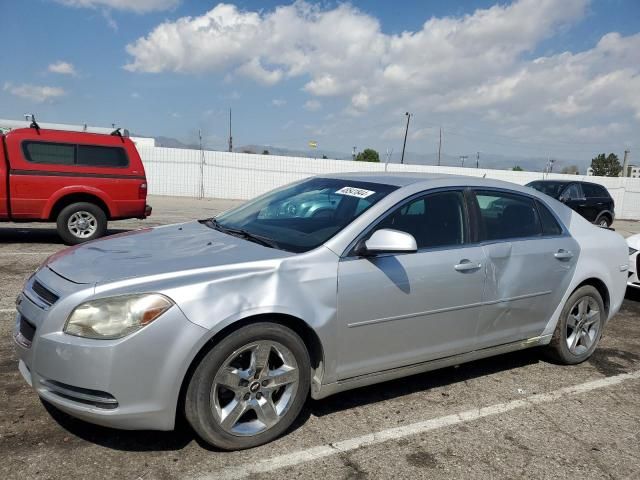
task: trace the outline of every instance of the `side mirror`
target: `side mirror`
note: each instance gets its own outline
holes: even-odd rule
[[[558,199],[560,202],[565,203],[568,201],[568,197],[566,196],[560,196]]]
[[[361,255],[372,255],[384,253],[409,253],[417,251],[417,244],[415,238],[409,233],[391,229],[382,229],[374,232],[372,236],[359,248],[357,253]]]

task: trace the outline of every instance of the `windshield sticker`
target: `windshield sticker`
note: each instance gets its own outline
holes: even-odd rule
[[[337,194],[345,195],[360,198],[366,198],[375,193],[374,191],[353,187],[346,186],[334,192]]]

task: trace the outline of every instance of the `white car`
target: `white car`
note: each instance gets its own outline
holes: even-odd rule
[[[638,262],[640,258],[639,254],[640,248],[640,233],[627,238],[626,240],[629,248],[629,265],[627,285],[636,288],[640,289],[640,283],[639,268]]]

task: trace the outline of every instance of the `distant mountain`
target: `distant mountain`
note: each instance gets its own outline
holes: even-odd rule
[[[303,150],[260,144],[249,144],[234,148],[234,152],[244,152],[261,154],[266,150],[272,155],[277,155],[312,158],[321,158],[325,155],[328,159],[351,160],[352,156],[350,152],[344,152],[319,149],[315,150],[309,149]],[[481,152],[479,164],[480,168],[499,169],[511,169],[517,165],[527,171],[541,172],[547,164],[547,158],[542,157],[510,156],[499,154]],[[431,165],[437,165],[437,152],[429,153],[421,153],[406,151],[404,160],[404,164]],[[172,137],[159,136],[155,137],[156,146],[169,148],[188,149],[198,149],[199,145],[185,143]],[[585,175],[591,159],[558,159],[554,165],[554,171],[559,172],[565,167],[572,165],[578,166],[580,173]],[[461,166],[461,160],[459,156],[442,153],[440,165],[445,166]],[[476,156],[470,154],[465,161],[465,167],[476,167]],[[394,152],[390,158],[390,163],[400,163],[401,152]],[[385,162],[386,158],[385,152],[379,152],[381,161]],[[138,136],[132,132],[131,136]]]

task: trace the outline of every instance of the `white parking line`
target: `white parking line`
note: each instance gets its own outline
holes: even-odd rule
[[[23,255],[51,255],[57,251],[49,252],[8,252],[0,251],[0,255],[10,256]]]
[[[563,388],[547,393],[533,395],[525,398],[453,414],[407,425],[388,429],[357,437],[269,458],[259,461],[226,468],[213,473],[197,477],[197,480],[214,480],[237,479],[294,466],[328,457],[360,448],[435,430],[445,427],[472,421],[526,407],[538,404],[553,402],[564,397],[578,394],[616,385],[628,380],[640,379],[640,370],[601,379]]]
[[[16,309],[15,308],[11,308],[7,309],[8,308],[2,308],[4,309],[0,309],[0,313],[12,313],[16,311]]]

